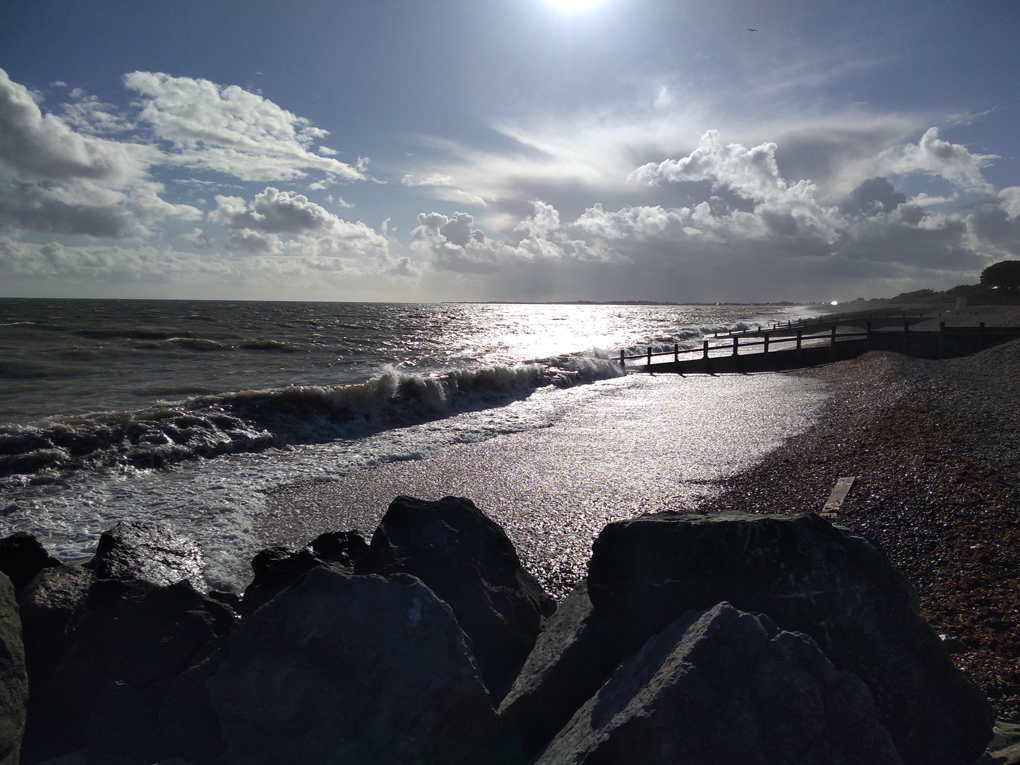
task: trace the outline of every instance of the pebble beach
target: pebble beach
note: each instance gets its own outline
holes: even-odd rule
[[[855,476],[855,483],[833,522],[876,539],[897,566],[917,587],[921,614],[945,637],[955,663],[983,688],[994,705],[997,719],[1020,723],[1020,341],[1012,341],[970,357],[940,361],[921,360],[883,352],[797,374],[826,382],[829,396],[814,427],[794,436],[754,467],[727,481],[724,492],[706,502],[705,511],[733,509],[764,513],[796,513],[820,510],[840,476]],[[948,326],[1020,326],[1020,309],[986,306],[943,312]],[[920,325],[917,329],[937,329],[939,319]]]

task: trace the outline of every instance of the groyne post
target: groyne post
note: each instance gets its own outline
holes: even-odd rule
[[[764,352],[766,355],[769,351],[769,344],[770,338],[768,333],[766,332],[764,335],[763,344]]]
[[[679,345],[675,343],[674,346],[674,361],[675,363],[679,363]]]
[[[835,324],[831,328],[831,334],[829,354],[830,359],[836,359],[836,338],[837,328]]]
[[[708,360],[709,356],[709,342],[706,338],[703,342],[703,358]]]
[[[802,358],[802,340],[803,330],[798,328],[796,336],[796,357],[799,362]]]
[[[733,347],[732,356],[738,356],[738,344],[739,340],[738,336],[733,336]]]
[[[868,321],[866,324],[866,346],[868,351],[872,350],[872,322]]]
[[[624,350],[620,350],[620,364],[621,368],[626,369],[625,358],[625,354]]]
[[[649,347],[647,347],[647,364],[650,368],[652,361],[651,362],[652,357],[652,349],[649,345]]]

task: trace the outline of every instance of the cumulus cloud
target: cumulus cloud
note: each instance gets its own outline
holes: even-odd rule
[[[191,232],[177,237],[182,241],[187,243],[198,249],[210,249],[216,246],[217,242],[216,236],[210,233],[204,231],[200,228],[196,227]]]
[[[877,158],[884,174],[899,174],[922,173],[934,176],[940,176],[950,182],[965,189],[988,192],[993,190],[982,174],[981,169],[998,157],[994,155],[973,154],[963,145],[950,143],[939,138],[939,130],[932,126],[924,134],[917,145],[911,144],[886,150]]]
[[[148,124],[155,135],[171,145],[167,161],[191,168],[229,174],[246,181],[292,180],[306,177],[309,171],[317,171],[344,181],[364,180],[362,171],[328,156],[331,150],[314,146],[329,133],[263,97],[236,86],[220,86],[208,80],[137,71],[124,76],[124,85],[140,95],[139,120]]]
[[[25,182],[56,182],[83,179],[120,187],[142,177],[158,153],[149,147],[112,141],[78,133],[56,115],[43,113],[27,88],[10,80],[6,72],[0,69],[0,177]]]

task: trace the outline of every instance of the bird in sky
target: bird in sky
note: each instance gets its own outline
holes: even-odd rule
[[[755,32],[759,30],[755,29],[747,28],[749,29],[746,31]]]

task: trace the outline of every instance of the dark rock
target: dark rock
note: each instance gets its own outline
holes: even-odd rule
[[[355,563],[368,551],[368,545],[357,532],[329,532],[321,535],[300,550],[294,551],[281,547],[268,548],[257,554],[251,564],[255,576],[245,591],[238,612],[244,616],[252,613],[284,589],[296,583],[309,571],[317,566],[326,564],[348,570],[353,570]]]
[[[26,747],[49,756],[78,749],[87,742],[91,716],[109,683],[124,682],[146,703],[145,714],[155,718],[167,689],[176,676],[189,667],[207,643],[233,629],[234,614],[225,606],[194,591],[186,580],[165,588],[135,579],[97,581],[92,585],[70,633],[67,648],[38,698],[33,698],[31,737],[26,736]]]
[[[276,547],[261,551],[253,559],[251,564],[255,577],[245,590],[239,611],[242,616],[248,616],[269,601],[286,588],[294,584],[312,569],[322,564],[309,549],[294,552],[286,548]]]
[[[130,685],[122,681],[107,683],[92,711],[88,728],[89,741],[93,749],[139,759],[150,763],[169,758],[175,755],[176,751],[166,740],[156,716],[150,709],[142,695]]]
[[[164,587],[187,579],[194,589],[204,592],[207,588],[203,575],[204,557],[199,547],[190,540],[175,532],[170,526],[160,523],[138,523],[124,521],[101,536],[94,558],[85,565],[94,571],[99,578],[134,578]]]
[[[60,565],[60,561],[48,555],[44,547],[33,535],[23,532],[18,532],[0,540],[0,572],[9,576],[18,594],[43,568],[52,568]]]
[[[205,684],[220,724],[229,762],[255,765],[284,762],[424,765],[428,763],[463,764],[508,762],[498,723],[463,634],[449,607],[415,578],[398,575],[388,580],[373,576],[353,576],[320,566],[240,623],[229,640],[225,662]]]
[[[886,729],[878,722],[871,696],[864,684],[852,673],[837,671],[808,636],[779,630],[767,617],[742,613],[723,602],[705,613],[693,612],[676,620],[618,668],[609,681],[577,713],[536,760],[534,765],[611,763],[617,765],[666,763],[684,765],[900,765],[901,761]]]
[[[461,627],[471,640],[474,655],[486,684],[495,699],[501,699],[533,647],[544,618],[555,612],[555,603],[521,565],[515,549],[503,530],[486,516],[468,499],[448,497],[433,503],[403,496],[393,501],[373,536],[369,550],[355,568],[358,573],[388,575],[403,572],[417,577],[441,599],[450,605]]]
[[[814,514],[794,516],[727,514],[649,516],[608,525],[595,542],[589,568],[589,593],[596,617],[612,631],[623,656],[689,609],[704,609],[726,600],[739,610],[765,613],[782,629],[802,632],[812,637],[838,670],[856,674],[870,689],[881,722],[885,725],[906,765],[958,765],[976,760],[990,738],[993,720],[990,705],[982,692],[953,665],[940,639],[916,612],[916,593],[877,547],[859,535],[836,527]]]
[[[29,691],[19,613],[13,584],[5,574],[0,573],[0,765],[17,765],[20,759],[22,737],[25,729]]]
[[[219,722],[210,704],[205,682],[218,671],[226,656],[226,639],[221,638],[207,645],[208,654],[175,679],[164,699],[159,715],[160,725],[167,738],[185,757],[200,765],[216,765],[222,762],[225,748]]]
[[[587,582],[582,582],[566,599],[549,619],[509,692],[499,707],[498,714],[520,738],[525,754],[533,757],[570,719],[576,710],[595,694],[616,667],[620,657],[611,644],[604,628],[592,618],[592,606],[587,593]]]
[[[330,532],[322,534],[307,545],[316,557],[324,562],[338,564],[346,568],[353,569],[358,561],[363,557],[368,550],[368,545],[360,534],[350,531],[343,532]]]
[[[66,651],[69,636],[80,609],[86,601],[89,589],[96,580],[95,573],[81,566],[62,566],[44,569],[21,591],[19,603],[22,622],[27,665],[33,706],[47,686],[54,670]],[[30,729],[34,726],[34,719],[29,722]],[[25,736],[31,738],[31,730]]]

